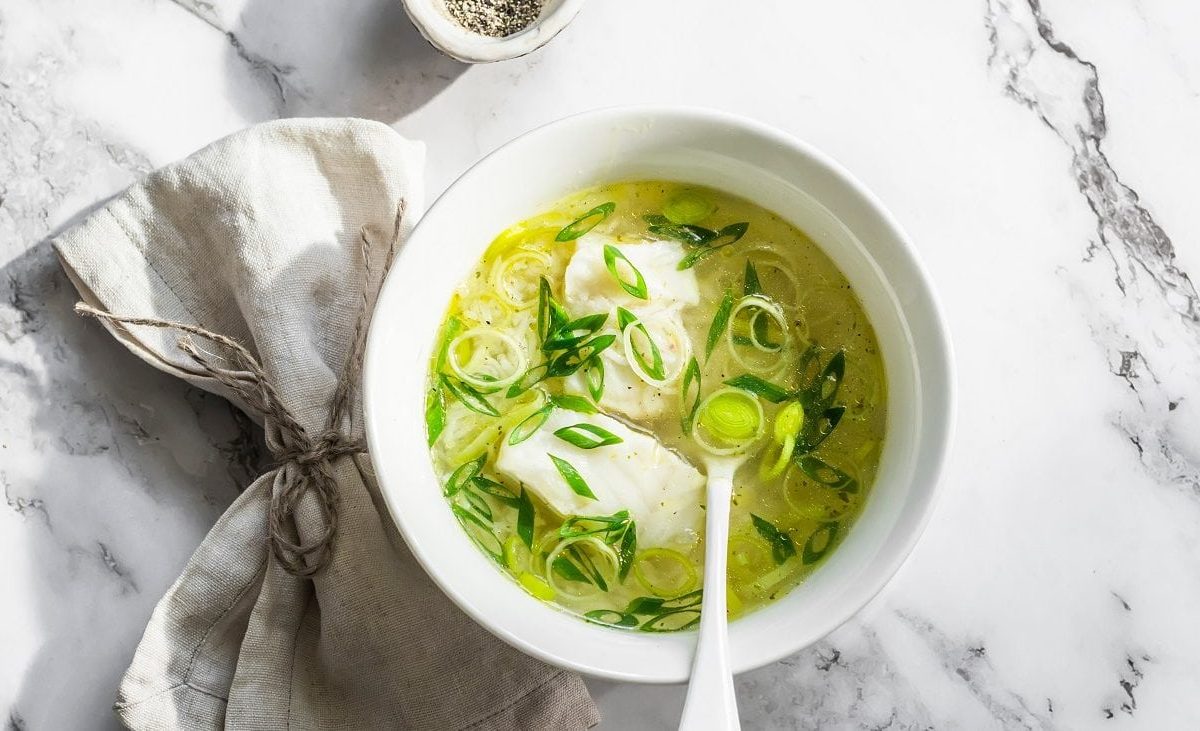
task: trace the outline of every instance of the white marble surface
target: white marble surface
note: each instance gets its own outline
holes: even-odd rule
[[[145,172],[242,126],[278,116],[354,114],[382,120],[429,144],[429,192],[436,193],[481,154],[531,126],[598,105],[640,102],[703,104],[754,116],[808,140],[844,162],[885,200],[917,242],[945,303],[958,356],[962,407],[944,498],[924,539],[897,579],[861,615],[814,648],[738,679],[745,728],[1196,728],[1200,713],[1200,299],[1186,273],[1200,271],[1200,44],[1200,4],[1175,0],[952,0],[842,2],[593,0],[564,34],[532,57],[471,69],[437,56],[418,39],[393,0],[2,0],[0,4],[0,486],[0,715],[11,729],[111,728],[113,690],[154,603],[259,459],[253,432],[224,404],[152,371],[68,311],[74,295],[49,254],[46,238]],[[607,729],[673,729],[682,701],[681,690],[594,682]]]

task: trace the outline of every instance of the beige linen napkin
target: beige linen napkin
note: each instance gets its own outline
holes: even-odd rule
[[[580,679],[531,659],[499,642],[448,602],[413,560],[385,512],[365,454],[339,456],[328,466],[338,501],[337,531],[327,565],[310,580],[287,572],[267,541],[272,495],[280,490],[280,470],[273,470],[250,485],[216,524],[155,610],[119,690],[116,712],[132,728],[267,728],[580,729],[596,724],[599,716]],[[229,336],[247,347],[298,424],[309,434],[322,433],[364,303],[372,302],[389,245],[406,234],[420,206],[422,149],[381,124],[359,120],[292,120],[262,124],[215,143],[139,183],[54,243],[64,266],[86,303],[114,314],[177,321]],[[248,407],[179,348],[182,333],[175,329],[105,323],[115,337],[150,364]],[[325,527],[319,496],[309,489],[296,507],[293,540],[310,541]],[[361,406],[354,398],[345,430],[349,441],[362,439]],[[230,358],[222,344],[191,335],[197,349],[219,360]],[[278,427],[265,419],[268,438],[278,452]]]

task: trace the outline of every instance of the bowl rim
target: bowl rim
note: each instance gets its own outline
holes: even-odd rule
[[[552,128],[610,118],[629,122],[649,118],[709,122],[733,132],[746,132],[808,158],[836,181],[844,185],[865,204],[903,251],[905,262],[921,289],[927,316],[923,321],[934,347],[922,361],[922,369],[939,371],[945,376],[937,399],[928,403],[922,398],[922,454],[914,461],[921,465],[926,486],[905,499],[916,507],[915,517],[893,553],[872,563],[871,574],[874,585],[843,604],[843,609],[809,633],[822,638],[852,619],[890,583],[910,555],[926,529],[944,489],[942,479],[953,439],[956,419],[957,385],[953,349],[944,309],[926,267],[911,239],[876,195],[833,158],[800,139],[764,123],[730,112],[704,107],[668,105],[623,105],[604,107],[572,114],[530,129],[483,156],[453,180],[426,211],[426,216],[438,209],[453,190],[491,158]],[[457,606],[488,631],[519,650],[552,665],[611,680],[644,683],[686,683],[687,675],[681,677],[614,671],[547,652],[479,612],[442,575],[421,549],[408,543],[406,527],[393,496],[383,485],[384,478],[375,465],[381,493],[390,516],[428,576]],[[363,372],[364,416],[369,454],[380,454],[383,447],[374,424],[373,374],[385,367],[372,355],[379,352],[373,345],[379,337],[373,319],[367,342]],[[770,664],[809,646],[783,642],[757,655],[752,662],[733,668],[737,674]],[[420,233],[420,220],[395,260],[398,268],[410,243]]]
[[[461,27],[437,7],[446,0],[402,0],[410,19],[424,38],[437,49],[455,59],[468,63],[488,63],[516,58],[532,52],[549,42],[570,23],[582,8],[585,0],[560,0],[550,11],[522,30],[509,36],[497,38],[482,35]]]

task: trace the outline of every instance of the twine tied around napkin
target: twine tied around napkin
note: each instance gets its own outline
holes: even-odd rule
[[[323,430],[313,438],[283,402],[265,370],[249,350],[235,339],[196,325],[154,318],[117,315],[79,301],[74,308],[78,314],[113,323],[171,329],[198,336],[222,346],[229,355],[223,356],[204,352],[187,336],[178,339],[177,348],[188,355],[207,375],[220,382],[263,418],[265,441],[277,463],[271,498],[268,530],[273,555],[290,574],[303,577],[313,576],[328,563],[338,523],[337,487],[330,468],[331,461],[341,456],[366,453],[365,441],[347,436],[346,422],[350,417],[351,397],[361,372],[367,320],[373,304],[371,294],[371,247],[365,225],[360,228],[361,255],[365,273],[361,305],[349,350],[329,407],[329,417]],[[295,515],[298,504],[310,489],[319,497],[322,529],[310,541],[296,539]],[[398,204],[393,233],[385,255],[381,277],[385,277],[392,264],[400,238],[405,206],[403,199]]]
[[[84,304],[82,309],[142,360],[205,391],[223,396],[265,426],[268,445],[280,465],[244,488],[213,526],[156,608],[119,687],[115,710],[131,729],[313,728],[505,731],[512,728],[584,730],[599,719],[580,677],[548,666],[502,643],[459,610],[431,581],[398,535],[362,447],[361,398],[356,385],[372,303],[392,255],[421,209],[421,148],[380,123],[350,119],[289,119],[252,126],[147,176],[53,243]],[[210,479],[199,487],[207,497],[223,488]],[[184,468],[174,479],[187,480],[195,473]],[[391,489],[427,489],[414,483]]]

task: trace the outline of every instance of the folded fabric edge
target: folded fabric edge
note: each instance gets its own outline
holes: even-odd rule
[[[592,728],[601,722],[601,716],[582,679],[578,674],[568,671],[560,671],[551,675],[509,704],[464,727],[461,731],[503,731],[516,728],[552,728],[558,731],[581,731]]]

